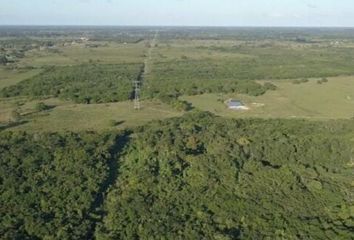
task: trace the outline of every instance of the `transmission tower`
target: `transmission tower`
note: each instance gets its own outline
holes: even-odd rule
[[[133,83],[134,83],[134,109],[139,110],[140,110],[141,107],[140,102],[140,82],[139,80],[135,80]]]

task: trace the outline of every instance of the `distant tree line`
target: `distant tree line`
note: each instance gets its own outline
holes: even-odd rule
[[[34,77],[21,82],[15,85],[5,88],[0,91],[0,96],[5,97],[26,96],[35,97],[52,96],[67,100],[71,100],[78,103],[98,103],[124,101],[131,99],[132,89],[132,82],[137,79],[141,72],[142,65],[138,64],[122,64],[120,65],[86,65],[59,67],[50,67],[42,73]]]
[[[38,98],[51,96],[80,103],[101,103],[123,101],[131,99],[134,93],[132,84],[134,80],[142,79],[143,64],[124,64],[114,65],[92,64],[86,64],[84,65],[59,67],[49,67],[40,74],[17,84],[0,90],[0,97],[7,97],[26,96]],[[236,92],[256,96],[264,94],[268,90],[273,90],[277,88],[270,83],[262,85],[250,80],[227,80],[223,81],[211,79],[205,79],[205,81],[191,81],[193,76],[186,78],[182,76],[174,81],[162,79],[163,73],[161,77],[158,76],[150,81],[143,82],[142,91],[143,98],[157,98],[179,110],[190,110],[191,106],[187,102],[179,100],[178,97],[182,95],[193,95],[205,93],[218,93],[222,92],[227,93]]]

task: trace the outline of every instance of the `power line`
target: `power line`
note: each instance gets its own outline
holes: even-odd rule
[[[133,82],[134,86],[134,109],[139,110],[140,110],[141,106],[140,101],[140,90],[141,92],[140,85],[140,81],[138,80],[136,80]]]
[[[147,56],[144,61],[144,65],[138,78],[136,78],[138,79],[133,81],[134,93],[134,109],[136,110],[140,110],[141,108],[140,100],[141,86],[146,74],[150,73],[149,72],[149,60],[151,60],[152,56],[152,52],[156,44],[158,33],[158,31],[156,31],[154,37],[151,42],[149,47]]]

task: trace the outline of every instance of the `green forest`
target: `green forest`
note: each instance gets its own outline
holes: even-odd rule
[[[31,78],[0,90],[0,96],[6,98],[22,96],[34,98],[42,98],[57,97],[64,100],[70,100],[76,103],[92,104],[99,103],[107,103],[131,100],[133,97],[133,82],[142,79],[144,68],[142,64],[135,64],[105,65],[103,64],[93,65],[83,64],[85,65],[58,67],[48,67],[41,73]],[[153,82],[141,83],[146,85],[142,91],[142,96],[146,99],[158,99],[166,103],[179,110],[190,110],[191,108],[188,103],[177,99],[183,95],[195,95],[205,93],[242,93],[254,96],[262,95],[269,90],[273,90],[277,87],[270,83],[263,85],[251,80],[221,80],[217,81],[211,79],[212,75],[208,76],[208,71],[205,80],[199,82],[189,78],[181,79],[174,81],[168,80],[166,73],[160,73],[160,77],[156,77]]]
[[[206,112],[193,111],[182,117],[152,123],[122,132],[96,133],[92,132],[74,133],[42,133],[0,132],[1,190],[0,196],[2,204],[1,210],[0,234],[2,239],[204,239],[351,239],[354,231],[353,161],[352,157],[354,124],[351,120],[321,122],[298,120],[225,119]]]
[[[137,80],[141,77],[143,69],[143,64],[131,64],[109,65],[100,64],[96,65],[86,65],[59,67],[49,67],[40,74],[17,84],[0,90],[0,97],[9,98],[19,96],[27,96],[35,98],[56,97],[66,100],[71,100],[77,103],[105,103],[131,100],[133,92],[133,81]],[[193,95],[212,92],[216,93],[221,92],[230,93],[234,92],[247,94],[255,96],[264,94],[266,91],[275,87],[274,85],[267,85],[263,86],[251,80],[230,80],[216,81],[211,79],[212,75],[207,75],[208,77],[199,83],[188,78],[173,81],[169,81],[169,84],[165,84],[167,79],[166,73],[160,74],[160,77],[156,78],[153,83],[148,82],[148,86],[144,88],[142,93],[145,98],[157,98],[167,103],[180,104],[180,102],[176,102],[177,97],[183,95]],[[171,75],[175,74],[172,71]]]
[[[91,133],[76,134],[72,133],[62,134],[35,134],[31,135],[24,133],[2,133],[0,137],[1,185],[1,220],[0,233],[1,239],[81,239],[86,238],[91,230],[95,221],[95,206],[98,202],[106,183],[109,179],[112,165],[112,147],[120,143],[112,136],[101,136]]]
[[[100,103],[130,100],[132,91],[132,82],[140,77],[142,69],[142,64],[98,65],[87,65],[56,67],[49,67],[42,73],[34,77],[3,89],[0,92],[1,97],[31,96],[29,97],[58,97],[62,99],[69,100],[79,103]]]

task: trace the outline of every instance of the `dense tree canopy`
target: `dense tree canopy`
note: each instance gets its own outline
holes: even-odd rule
[[[264,94],[267,90],[271,90],[269,85],[263,86],[254,81],[248,76],[249,74],[242,75],[238,74],[240,70],[238,66],[233,66],[229,63],[215,63],[206,61],[182,60],[184,61],[163,62],[154,64],[154,70],[151,74],[152,81],[147,82],[148,87],[144,89],[143,94],[150,96],[157,96],[161,98],[161,96],[194,95],[205,93],[240,93],[255,96]]]
[[[256,119],[230,120],[216,117],[208,113],[193,112],[181,118],[155,122],[126,133],[99,134],[95,133],[32,134],[4,132],[0,133],[0,191],[1,207],[0,234],[3,239],[220,239],[352,239],[354,227],[353,168],[354,164],[352,155],[354,128],[352,121],[312,122],[293,120],[260,120]]]
[[[0,197],[1,206],[0,211],[0,233],[1,239],[82,239],[89,234],[92,223],[91,214],[97,197],[100,193],[102,185],[109,175],[109,161],[111,157],[110,148],[114,142],[109,136],[103,137],[96,134],[74,134],[70,133],[62,135],[56,134],[37,134],[31,135],[24,133],[1,133],[0,138],[0,182],[1,186]]]
[[[25,96],[38,97],[47,97],[52,96],[67,100],[71,100],[78,103],[101,103],[123,101],[130,100],[133,96],[133,80],[142,80],[143,69],[143,65],[137,64],[121,64],[119,65],[85,65],[61,67],[50,67],[42,73],[36,76],[9,87],[0,90],[0,96],[5,97]],[[252,80],[229,80],[219,81],[212,78],[212,74],[198,84],[191,80],[193,73],[189,76],[182,76],[174,81],[168,80],[163,73],[153,81],[142,82],[142,95],[146,98],[157,98],[164,102],[169,104],[180,110],[186,110],[190,109],[188,103],[177,100],[180,95],[195,95],[209,92],[242,93],[256,96],[264,94],[268,90],[274,90],[275,86],[270,84],[264,85],[259,84]],[[174,67],[174,71],[179,71],[179,66],[177,63]]]
[[[227,120],[213,117],[205,113],[165,122],[159,122],[143,128],[138,132],[128,149],[120,170],[120,175],[114,189],[108,195],[105,207],[108,213],[102,225],[97,230],[97,239],[265,239],[349,239],[354,230],[354,205],[350,182],[354,178],[353,169],[349,167],[352,145],[345,138],[345,130],[353,131],[353,127],[339,123],[311,123],[299,121]]]

